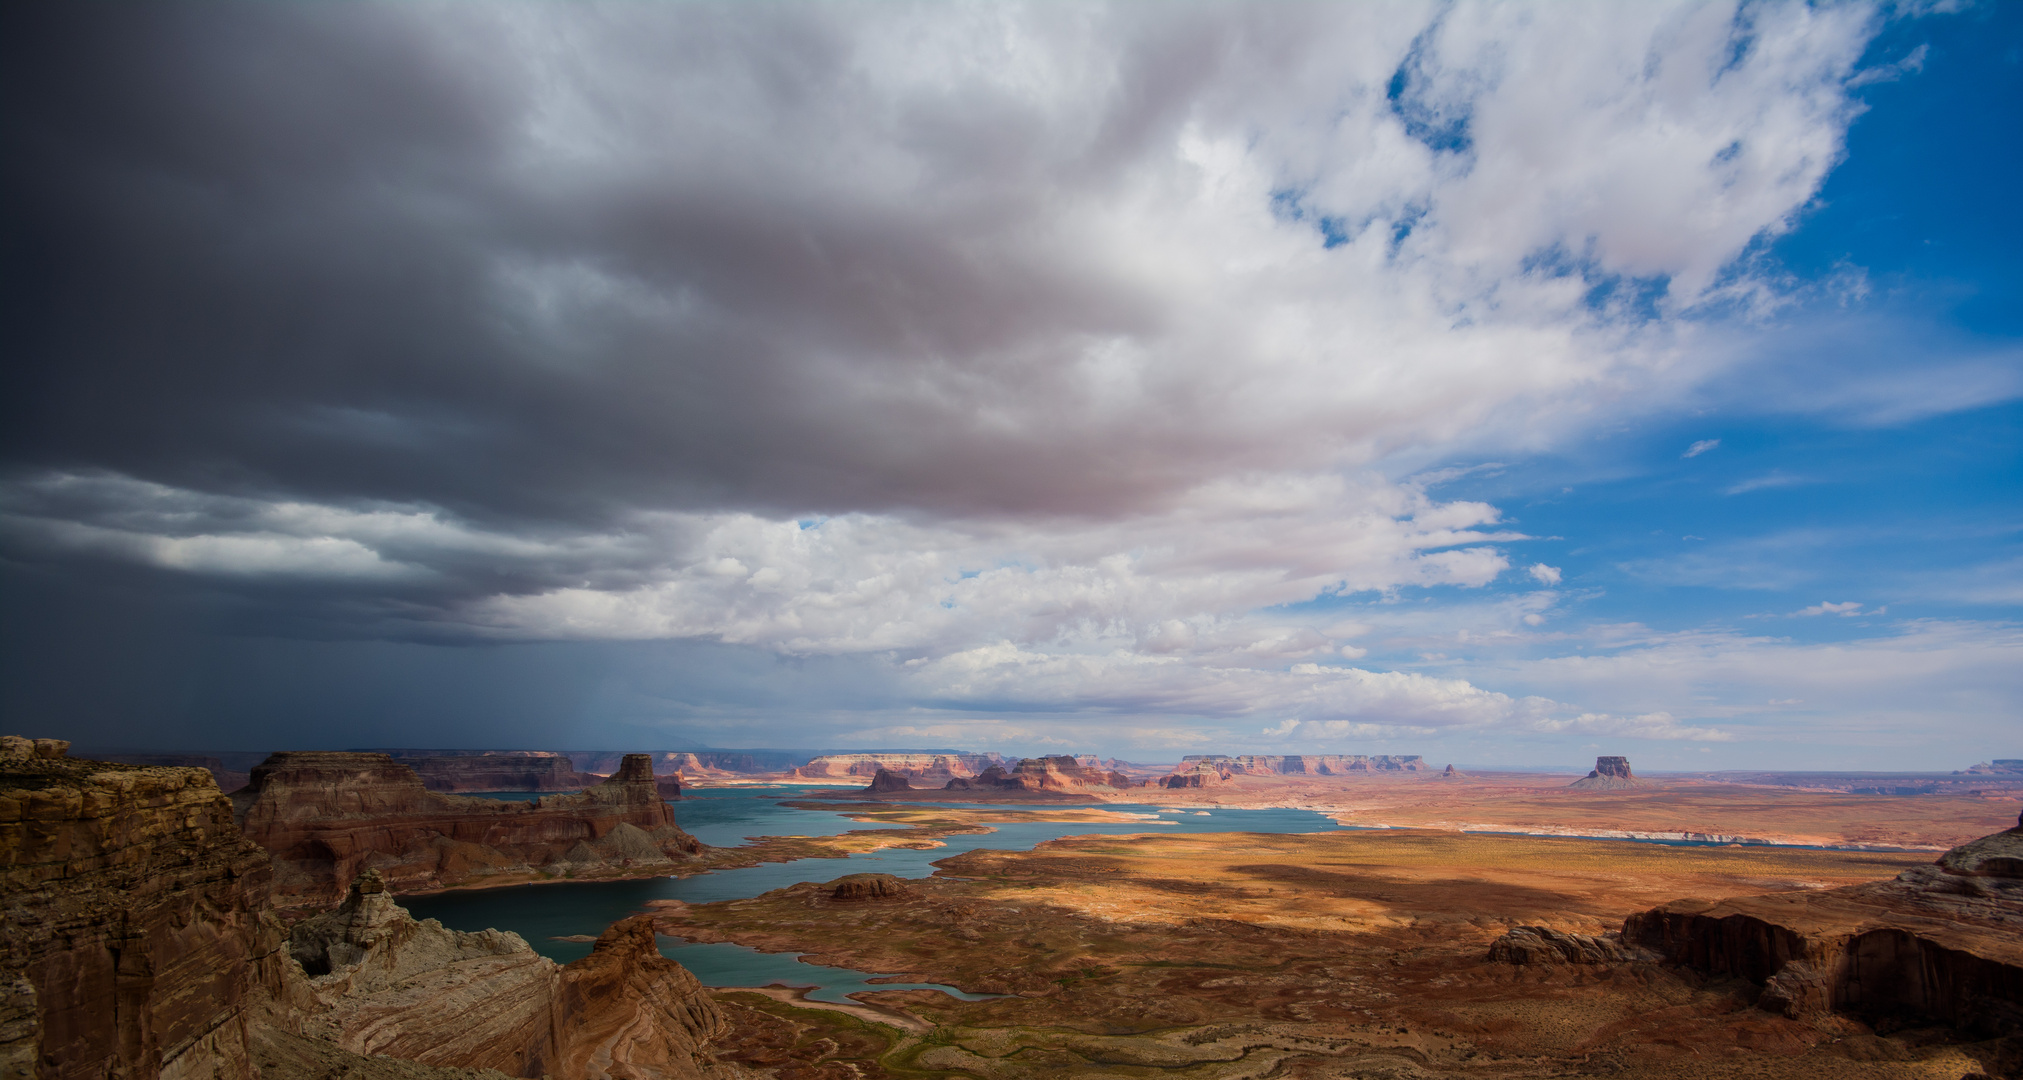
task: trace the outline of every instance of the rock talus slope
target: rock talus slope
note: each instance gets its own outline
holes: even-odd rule
[[[1715,973],[1740,976],[1764,986],[1762,1006],[1798,1019],[1836,1010],[1860,1016],[1915,1016],[1993,1035],[2023,1035],[2023,819],[2018,827],[1958,846],[1933,864],[1905,871],[1892,880],[1835,889],[1732,898],[1718,902],[1681,900],[1629,917],[1622,932],[1623,942],[1652,949],[1669,961]]]
[[[490,800],[428,792],[415,772],[382,753],[297,752],[274,754],[254,770],[250,784],[232,797],[242,830],[275,857],[277,896],[303,906],[335,903],[360,870],[378,869],[396,891],[414,891],[474,882],[564,876],[625,875],[665,866],[699,852],[702,846],[680,828],[661,793],[648,755],[628,755],[617,773],[583,792],[545,796],[531,803]]]
[[[229,804],[205,769],[130,766],[68,759],[66,742],[0,738],[0,885],[7,911],[0,947],[0,1075],[60,1080],[112,1077],[251,1078],[249,1026],[257,1005],[286,995],[280,925],[267,912],[270,871],[266,854],[239,835]]]

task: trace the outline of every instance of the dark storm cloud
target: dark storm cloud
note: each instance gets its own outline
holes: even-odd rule
[[[1090,509],[1172,486],[1187,470],[1166,452],[1107,453],[1064,423],[976,430],[974,413],[991,403],[1064,396],[1044,384],[1081,337],[1145,330],[1150,309],[1023,249],[1017,232],[1047,198],[1043,185],[1006,184],[1000,170],[1044,155],[1034,117],[986,100],[891,120],[926,179],[871,193],[837,175],[826,125],[848,123],[844,45],[820,12],[684,10],[623,34],[592,19],[577,30],[610,50],[615,100],[582,101],[584,127],[556,133],[624,144],[531,153],[542,72],[516,54],[511,34],[544,32],[480,18],[450,30],[394,9],[308,5],[24,6],[14,9],[5,68],[9,381],[1,449],[15,470],[99,468],[208,491],[427,502],[473,518],[599,521],[628,506],[739,505],[797,509]],[[630,88],[625,81],[690,66],[708,76]],[[719,100],[666,102],[663,96],[708,92]],[[808,145],[769,125],[808,127]]]

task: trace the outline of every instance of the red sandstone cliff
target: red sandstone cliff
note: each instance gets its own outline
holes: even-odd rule
[[[815,779],[873,778],[882,770],[907,779],[921,786],[941,786],[953,779],[974,777],[1003,761],[999,754],[955,754],[867,752],[818,756],[805,765],[793,769],[789,775],[796,778]]]
[[[1992,1034],[2023,1035],[2023,820],[2018,827],[1956,848],[1931,865],[1906,871],[1893,880],[1843,888],[1708,901],[1680,900],[1628,918],[1622,941],[1655,950],[1671,962],[1748,979],[1766,987],[1760,1005],[1798,1018],[1833,1010],[1862,1015],[1912,1015]]]
[[[304,920],[285,938],[269,906],[271,858],[239,832],[227,801],[203,769],[138,767],[68,759],[62,741],[0,737],[0,897],[8,914],[0,933],[0,1078],[146,1080],[453,1080],[546,1075],[561,1079],[707,1080],[724,1075],[704,1045],[724,1024],[713,1003],[684,968],[660,956],[645,919],[623,921],[606,932],[589,958],[562,968],[538,956],[515,934],[461,934],[407,917],[371,872],[338,911]]]
[[[7,912],[0,946],[0,1076],[56,1080],[198,1075],[226,1080],[253,1076],[247,1031],[255,1003],[281,991],[284,973],[278,922],[266,913],[270,876],[266,854],[242,837],[210,773],[200,768],[143,767],[68,759],[63,741],[0,738],[0,888]]]
[[[659,790],[647,755],[628,755],[617,774],[581,793],[550,795],[528,803],[490,800],[428,792],[415,772],[382,753],[295,752],[274,754],[253,771],[251,783],[233,796],[241,829],[275,857],[275,892],[286,903],[298,905],[336,903],[353,877],[368,867],[379,870],[396,891],[424,890],[483,881],[527,880],[545,876],[619,876],[657,870],[701,851],[701,845],[680,828]]]

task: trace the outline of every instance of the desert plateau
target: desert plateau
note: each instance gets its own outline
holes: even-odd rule
[[[0,1066],[8,1077],[414,1078],[459,1076],[681,1078],[1349,1077],[1391,1080],[1555,1077],[2007,1077],[2023,1067],[2023,774],[1969,772],[1975,786],[1904,797],[1703,776],[1638,777],[1625,760],[1604,758],[1591,777],[1402,767],[1293,773],[1284,759],[1181,762],[1162,774],[1127,762],[977,755],[732,769],[673,754],[612,755],[580,773],[565,754],[497,754],[449,769],[521,785],[519,799],[436,793],[421,774],[455,758],[363,752],[271,754],[228,799],[207,768],[92,762],[56,741],[7,738],[4,752],[8,971]],[[742,807],[832,827],[703,843],[679,824]],[[735,957],[800,956],[807,972],[862,973],[845,996],[792,976],[738,980]],[[705,984],[678,960],[739,946]],[[544,936],[536,909],[564,912],[582,931]],[[468,898],[487,899],[502,925],[465,925]],[[562,774],[587,782],[580,793],[543,793]],[[705,775],[658,775],[657,762]],[[443,913],[416,920],[403,903]]]

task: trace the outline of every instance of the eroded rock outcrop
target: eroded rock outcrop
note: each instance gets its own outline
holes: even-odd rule
[[[563,967],[537,954],[518,935],[497,931],[462,934],[432,920],[417,922],[387,894],[384,878],[369,870],[356,881],[340,908],[300,922],[289,935],[289,949],[308,975],[315,1002],[302,1033],[360,1055],[385,1055],[432,1065],[495,1069],[509,1076],[575,1078],[613,1076],[683,1080],[720,1075],[705,1045],[725,1027],[722,1014],[690,973],[659,953],[649,920],[643,917],[622,921],[603,933],[589,957]]]
[[[873,793],[908,791],[913,790],[913,786],[907,777],[881,768],[871,782],[864,790]]]
[[[1452,779],[1465,778],[1467,774],[1458,770],[1452,763],[1448,764],[1440,775],[1444,779]]]
[[[1622,756],[1598,756],[1595,768],[1585,777],[1570,784],[1569,788],[1579,790],[1625,790],[1646,786],[1647,782],[1635,776],[1632,772],[1627,758]]]
[[[1955,848],[1932,865],[1913,868],[1888,881],[1836,889],[1706,901],[1680,900],[1631,917],[1625,923],[1622,940],[1653,949],[1670,962],[1748,979],[1765,987],[1761,1006],[1799,1019],[1835,1010],[1861,1015],[1909,1015],[1992,1034],[2023,1034],[2023,820],[2018,827]]]
[[[243,831],[275,857],[275,893],[294,906],[336,903],[353,877],[367,868],[377,869],[397,892],[472,883],[558,876],[616,876],[657,871],[701,851],[701,845],[676,824],[674,814],[661,795],[648,755],[629,755],[612,777],[579,793],[550,795],[531,802],[487,800],[428,791],[414,772],[383,753],[292,752],[273,755],[253,770],[251,783],[232,797]]]
[[[1232,773],[1213,760],[1190,759],[1191,763],[1180,768],[1170,774],[1157,779],[1156,785],[1162,788],[1172,789],[1208,787],[1226,783],[1232,778]]]
[[[1021,760],[1009,768],[994,764],[975,777],[951,779],[944,787],[948,790],[983,790],[1068,793],[1118,790],[1132,786],[1132,781],[1122,773],[1085,765],[1073,756],[1062,755]]]
[[[905,895],[907,891],[903,880],[891,874],[875,873],[847,875],[830,883],[830,898],[837,901],[850,902],[896,898]]]
[[[69,759],[66,742],[0,737],[0,889],[7,915],[0,933],[0,1076],[62,1080],[111,1077],[251,1078],[249,1025],[262,1003],[286,996],[280,925],[268,913],[268,857],[233,826],[231,806],[205,769],[137,766]]]
[[[1546,927],[1519,925],[1491,943],[1487,956],[1490,961],[1520,965],[1571,964],[1603,964],[1619,962],[1631,958],[1618,942],[1608,938],[1557,931]]]

